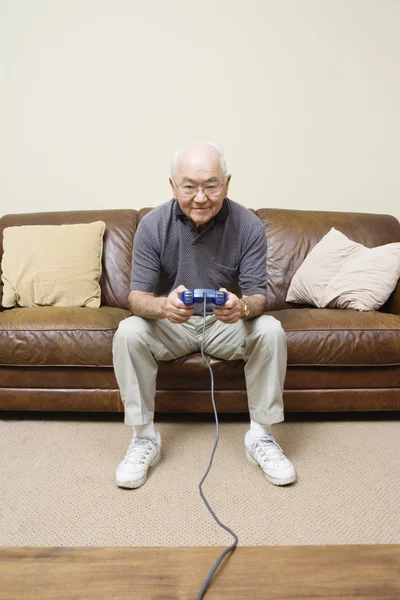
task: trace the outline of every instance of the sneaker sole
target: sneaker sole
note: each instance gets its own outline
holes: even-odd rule
[[[130,489],[135,489],[140,487],[146,482],[147,478],[147,471],[142,478],[142,479],[130,482],[120,482],[116,479],[116,485],[121,488]],[[161,458],[161,454],[159,454],[149,466],[149,469],[154,467],[160,462]]]
[[[248,461],[252,464],[257,466],[262,470],[264,475],[268,481],[274,485],[281,486],[290,484],[295,482],[297,478],[296,474],[290,477],[284,479],[280,479],[274,478],[265,473],[262,469],[258,462],[253,459],[250,454],[246,451],[246,457]]]

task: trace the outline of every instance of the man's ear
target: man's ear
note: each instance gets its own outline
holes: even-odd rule
[[[229,196],[228,195],[228,190],[231,178],[231,174],[230,174],[228,175],[227,175],[225,183],[225,197]]]
[[[176,187],[174,182],[172,178],[170,176],[169,181],[170,185],[172,190],[172,193],[175,200],[176,198]]]

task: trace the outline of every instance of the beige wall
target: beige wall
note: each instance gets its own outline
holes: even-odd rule
[[[399,140],[400,136],[400,1],[394,0],[73,0],[0,0],[0,215],[12,212],[154,206],[169,199],[168,175],[170,155],[176,147],[191,139],[215,140],[225,150],[229,171],[233,173],[230,197],[250,207],[274,207],[392,213],[400,218]]]

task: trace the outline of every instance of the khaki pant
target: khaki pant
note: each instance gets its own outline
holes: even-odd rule
[[[113,341],[113,357],[115,374],[120,390],[125,409],[125,423],[132,426],[147,424],[154,419],[154,403],[158,366],[156,361],[167,361],[200,351],[201,346],[204,316],[192,316],[185,324],[173,324],[168,319],[150,320],[133,316],[121,321]],[[249,321],[241,320],[234,324],[224,324],[213,315],[208,315],[206,319],[204,350],[207,355],[226,360],[244,360],[248,405],[251,419],[259,423],[267,425],[284,421],[282,394],[286,369],[286,337],[279,321],[271,316],[264,315]]]

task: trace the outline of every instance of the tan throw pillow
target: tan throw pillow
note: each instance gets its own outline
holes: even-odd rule
[[[288,302],[314,305],[321,308],[325,307],[334,308],[349,308],[362,311],[376,310],[385,303],[394,289],[400,276],[400,243],[393,243],[377,247],[371,249],[352,241],[333,227],[313,249],[306,258],[293,277],[286,298]]]
[[[2,279],[4,283],[2,305],[8,308],[17,305],[24,307],[52,306],[99,307],[101,298],[100,285],[102,251],[105,226],[103,220],[88,224],[17,226],[4,228],[3,235]]]

